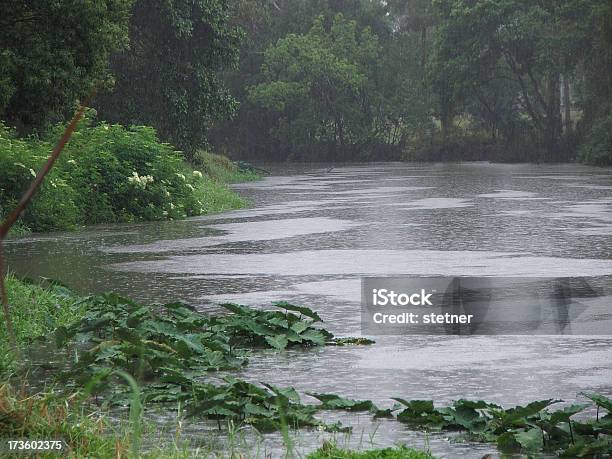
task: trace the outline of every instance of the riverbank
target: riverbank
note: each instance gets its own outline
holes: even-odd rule
[[[66,356],[65,362],[41,380],[39,365],[16,360],[6,367],[0,392],[0,408],[4,421],[0,426],[0,437],[14,441],[57,440],[76,457],[199,457],[201,452],[223,456],[246,446],[232,443],[232,431],[250,428],[262,433],[281,432],[287,456],[293,456],[293,437],[298,429],[312,429],[333,434],[351,433],[351,426],[320,419],[314,414],[331,412],[363,412],[376,419],[388,419],[425,432],[452,432],[456,441],[494,443],[504,453],[555,453],[567,458],[609,453],[612,447],[612,401],[601,394],[581,394],[597,406],[597,419],[571,418],[594,405],[576,404],[555,410],[548,408],[560,400],[540,400],[509,409],[481,400],[456,400],[451,406],[435,407],[433,401],[393,398],[397,403],[391,408],[382,408],[369,400],[354,400],[330,393],[306,393],[320,403],[304,404],[294,387],[279,387],[266,383],[256,384],[234,377],[231,373],[247,365],[252,353],[268,348],[280,352],[289,347],[307,349],[319,346],[342,346],[374,343],[334,337],[322,325],[322,318],[311,309],[282,302],[275,304],[279,310],[262,311],[227,303],[228,315],[205,315],[183,303],[147,306],[113,294],[81,298],[62,285],[38,286],[10,277],[8,285],[18,344],[22,353],[36,340],[55,341],[55,354]],[[376,458],[430,459],[431,455],[402,447],[360,453],[341,449],[331,442],[307,457],[314,459],[339,458],[357,459]],[[194,448],[189,436],[180,436],[187,419],[216,422],[220,431],[226,424],[230,443],[220,447]],[[149,428],[145,413],[157,403],[176,411],[175,433],[162,438],[154,421]],[[5,333],[1,332],[0,341],[4,353],[11,353]],[[224,370],[221,378],[203,376]],[[32,389],[31,377],[42,390]],[[117,407],[111,416],[106,411],[113,406]]]
[[[19,454],[18,448],[33,448],[32,441],[50,442],[51,450],[44,453],[50,457],[68,454],[72,457],[145,457],[150,458],[217,457],[232,457],[233,450],[244,450],[245,445],[229,443],[223,450],[215,450],[214,446],[193,449],[188,440],[179,439],[183,416],[179,416],[174,434],[169,434],[168,441],[160,439],[158,426],[149,427],[143,415],[147,387],[123,372],[131,390],[127,404],[131,408],[118,423],[116,411],[110,418],[107,410],[90,397],[98,393],[99,373],[74,385],[74,381],[62,385],[57,378],[59,369],[54,369],[55,376],[42,381],[36,375],[40,369],[20,360],[30,345],[37,341],[61,341],[64,332],[77,324],[94,322],[104,329],[107,319],[114,316],[119,322],[111,322],[114,330],[122,323],[120,308],[112,309],[112,297],[105,298],[100,317],[95,316],[96,305],[100,297],[79,297],[63,285],[53,283],[43,286],[9,276],[6,282],[17,345],[20,349],[19,357],[11,348],[3,321],[0,326],[0,355],[13,358],[3,360],[0,369],[0,414],[4,422],[0,423],[0,438],[8,442],[2,446],[4,452]],[[339,448],[329,443],[307,457],[314,459],[351,458],[430,459],[430,454],[402,447],[359,453]],[[97,365],[120,348],[116,345],[107,345],[103,342],[89,350],[76,354],[70,366],[78,369],[79,362],[97,349],[96,358],[85,365]],[[314,329],[287,312],[286,317],[294,317],[294,331],[299,323],[305,339],[318,339]],[[180,309],[180,315],[187,321],[197,320],[197,316],[185,317],[190,312],[176,303],[171,307]],[[119,360],[114,360],[110,368],[125,367]],[[279,342],[267,339],[260,344],[268,343],[277,348]],[[226,331],[233,330],[240,323],[234,322]],[[314,315],[305,308],[299,308],[299,312]],[[309,415],[304,412],[301,422],[306,422]],[[185,335],[183,340],[192,339],[196,335]],[[243,457],[260,457],[247,452]],[[192,367],[200,359],[189,360]],[[46,387],[42,391],[32,387]],[[192,346],[199,346],[195,341],[191,341]],[[29,441],[25,445],[18,441]],[[133,316],[134,310],[127,319]]]
[[[100,122],[95,124],[91,117],[83,121],[14,230],[14,234],[74,229],[79,226],[106,223],[173,220],[246,207],[246,201],[228,187],[228,183],[255,180],[260,177],[253,171],[241,169],[225,157],[207,152],[199,152],[193,156],[193,164],[188,164],[180,151],[168,144],[160,142],[153,128],[141,126],[124,127]],[[17,138],[14,132],[0,123],[0,216],[13,208],[31,182],[51,151],[61,126],[56,127],[40,138]]]

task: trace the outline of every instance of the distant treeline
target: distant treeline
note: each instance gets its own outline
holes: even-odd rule
[[[484,159],[506,161],[581,161],[596,164],[612,164],[612,3],[607,0],[357,0],[113,0],[87,2],[42,0],[37,2],[15,2],[0,18],[0,107],[2,118],[24,135],[64,118],[76,101],[97,87],[94,105],[102,119],[123,124],[153,125],[162,138],[190,154],[201,147],[218,149],[238,158],[276,160],[435,160]]]

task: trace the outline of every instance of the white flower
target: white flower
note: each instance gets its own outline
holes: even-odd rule
[[[174,209],[175,207],[173,203],[170,203],[170,209]]]
[[[34,177],[36,177],[36,173],[31,167],[29,170],[30,174]]]
[[[194,176],[200,178],[202,178],[203,175],[202,174],[200,171],[194,170],[193,173]]]
[[[143,190],[145,189],[147,184],[152,182],[154,181],[154,177],[150,175],[143,176],[139,176],[139,174],[135,171],[134,171],[131,176],[127,178],[128,182]]]

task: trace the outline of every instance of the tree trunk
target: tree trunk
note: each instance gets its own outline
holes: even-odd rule
[[[559,82],[560,76],[558,72],[550,72],[548,79],[548,99],[546,109],[547,113],[546,120],[546,133],[545,138],[548,160],[552,160],[558,155],[559,143],[562,127],[561,121],[560,92],[560,86]]]
[[[569,79],[567,75],[563,75],[563,97],[564,117],[564,121],[565,135],[570,134],[572,130],[571,109],[571,105],[570,88]]]

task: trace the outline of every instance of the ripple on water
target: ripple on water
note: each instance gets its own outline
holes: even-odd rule
[[[159,260],[137,261],[113,264],[108,268],[119,271],[200,274],[204,273],[294,276],[319,275],[403,275],[490,276],[559,277],[576,276],[599,276],[612,274],[612,260],[580,258],[539,257],[517,252],[469,251],[401,250],[306,250],[281,253],[217,254],[170,256]]]
[[[104,248],[105,252],[111,253],[162,252],[201,248],[230,243],[273,240],[305,235],[349,230],[362,225],[362,223],[324,217],[317,217],[313,218],[301,218],[252,221],[209,225],[205,228],[227,232],[223,235],[195,238],[160,240],[149,244],[131,245],[124,245]]]

